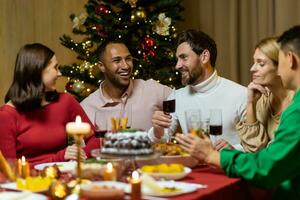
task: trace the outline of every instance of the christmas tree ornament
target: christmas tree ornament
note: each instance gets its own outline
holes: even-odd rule
[[[96,31],[99,36],[104,37],[104,38],[108,36],[108,33],[104,30],[103,26],[99,24],[99,25],[94,26],[96,27]]]
[[[167,36],[169,35],[169,31],[171,23],[171,18],[167,17],[166,17],[165,13],[160,13],[158,17],[158,19],[154,24],[153,30],[158,34],[163,36]]]
[[[87,14],[86,13],[82,13],[78,16],[75,16],[73,19],[73,27],[71,28],[76,29],[78,29],[83,31],[84,30],[85,30],[84,24],[86,20],[87,16]]]
[[[65,199],[66,197],[70,192],[69,188],[66,186],[68,185],[63,182],[59,181],[54,181],[51,185],[49,189],[49,194],[51,198],[51,199],[60,200]]]
[[[110,12],[110,11],[109,7],[103,4],[98,4],[100,5],[97,5],[95,9],[95,13],[98,15],[105,14],[109,14]]]
[[[134,9],[132,10],[131,15],[131,22],[137,22],[137,23],[144,20],[146,17],[146,13],[144,9],[140,7],[136,9]]]
[[[136,6],[136,4],[138,0],[123,0],[123,2],[128,3],[129,3],[132,8],[135,8]]]
[[[152,49],[156,44],[155,40],[151,37],[150,36],[146,36],[143,40],[142,45],[142,49],[147,50]]]
[[[83,42],[82,45],[83,49],[88,49],[93,47],[93,42],[91,40],[87,40]]]
[[[85,87],[83,81],[76,80],[73,85],[72,92],[78,93],[78,94],[82,92],[82,91]]]

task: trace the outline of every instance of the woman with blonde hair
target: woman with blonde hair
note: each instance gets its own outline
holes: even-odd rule
[[[254,152],[268,145],[274,138],[273,132],[277,127],[279,123],[282,111],[289,105],[293,97],[293,92],[283,88],[283,85],[281,79],[277,73],[279,46],[274,37],[261,40],[257,45],[253,56],[254,62],[250,70],[252,74],[252,81],[248,86],[248,94],[245,121],[238,123],[236,127],[240,136],[242,145],[246,152]]]

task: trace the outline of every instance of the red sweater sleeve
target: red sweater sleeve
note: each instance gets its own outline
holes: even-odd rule
[[[16,136],[17,125],[13,115],[7,111],[0,109],[0,149],[5,157],[8,158],[15,158],[17,157],[16,152],[16,145],[17,141]]]

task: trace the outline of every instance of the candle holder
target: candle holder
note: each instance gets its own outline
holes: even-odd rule
[[[75,141],[75,143],[77,147],[77,154],[76,158],[77,162],[77,173],[76,184],[78,188],[81,182],[81,159],[80,155],[81,141],[83,140],[84,136],[89,134],[91,132],[91,128],[89,124],[87,123],[81,122],[81,120],[80,116],[77,116],[75,122],[71,122],[67,123],[66,128],[67,133],[73,137]]]
[[[81,159],[80,154],[81,142],[84,136],[84,134],[75,134],[77,135],[73,135],[77,148],[77,159],[76,157],[77,165],[77,176],[76,181],[77,179],[77,184],[80,184],[81,182]]]

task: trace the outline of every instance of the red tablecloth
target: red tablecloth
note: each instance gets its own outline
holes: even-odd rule
[[[204,184],[209,187],[200,189],[195,192],[174,197],[170,198],[172,199],[181,200],[179,199],[186,200],[198,199],[205,200],[217,200],[221,199],[224,200],[239,199],[243,200],[262,199],[268,199],[270,196],[270,192],[255,188],[238,178],[229,178],[220,170],[215,169],[207,167],[198,167],[193,170],[186,178],[180,181],[195,183]]]

